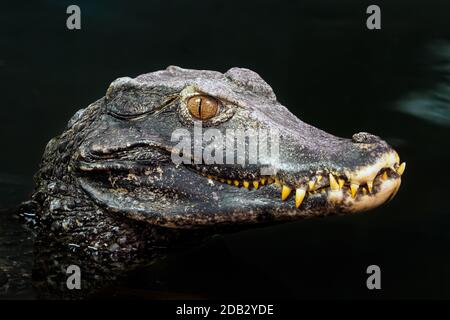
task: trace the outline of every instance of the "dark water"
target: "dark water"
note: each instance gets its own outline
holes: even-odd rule
[[[67,1],[35,1],[31,4],[10,3],[0,11],[0,86],[1,90],[0,225],[0,298],[37,298],[30,279],[33,261],[31,236],[11,214],[13,208],[32,193],[32,178],[47,140],[62,131],[71,115],[103,95],[109,83],[119,76],[132,76],[164,68],[168,65],[224,71],[233,66],[247,67],[256,71],[274,88],[279,100],[301,119],[336,135],[350,137],[354,132],[367,131],[385,138],[397,149],[407,168],[400,191],[392,203],[370,212],[352,216],[310,220],[218,237],[198,247],[171,255],[144,273],[131,276],[123,295],[153,298],[193,297],[300,298],[450,298],[450,204],[449,200],[450,120],[450,5],[445,1],[377,1],[382,10],[382,30],[370,31],[365,28],[365,10],[368,4],[358,1],[298,1],[294,3],[232,1],[223,2],[201,1],[148,1],[132,5],[117,1],[78,1],[82,11],[82,31],[68,31],[65,27]],[[382,271],[382,291],[368,291],[365,285],[367,265],[378,264]],[[148,283],[163,283],[158,291],[146,290]]]

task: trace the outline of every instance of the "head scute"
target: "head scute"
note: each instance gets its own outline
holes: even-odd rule
[[[276,101],[276,96],[271,87],[255,72],[251,70],[244,68],[230,68],[225,74],[226,78],[230,80],[235,84],[245,89],[253,92],[256,94],[262,95],[266,97],[271,100]]]

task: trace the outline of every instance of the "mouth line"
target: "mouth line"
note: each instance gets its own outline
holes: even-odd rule
[[[349,198],[351,203],[369,199],[366,197],[376,197],[380,193],[384,194],[379,196],[386,197],[385,185],[394,185],[388,182],[396,181],[388,200],[392,199],[398,190],[401,177],[405,170],[406,166],[405,162],[401,163],[397,152],[393,151],[379,157],[378,161],[371,165],[363,167],[353,171],[349,171],[343,170],[343,173],[332,172],[331,170],[321,170],[318,174],[296,180],[301,181],[294,185],[285,181],[276,175],[272,176],[264,176],[253,180],[239,179],[209,175],[204,172],[193,170],[198,174],[211,180],[239,188],[244,188],[249,190],[255,190],[273,184],[277,185],[281,190],[281,201],[287,201],[294,193],[295,203],[295,207],[299,208],[307,197],[312,195],[323,194],[332,201],[336,198],[340,198],[340,202],[344,202],[343,198]]]
[[[347,176],[358,176],[359,172],[352,172],[345,174],[336,175],[332,173],[325,173],[308,178],[301,179],[303,182],[295,186],[286,183],[277,176],[264,176],[255,180],[237,179],[233,179],[209,175],[205,173],[196,171],[194,172],[211,180],[239,188],[244,188],[250,191],[274,184],[281,188],[281,197],[282,201],[287,201],[291,196],[295,189],[295,207],[299,208],[307,196],[318,194],[341,192],[348,197],[357,200],[367,195],[376,195],[385,181],[400,179],[406,167],[406,163],[397,163],[388,167],[382,167],[375,175],[372,179],[368,179],[364,183],[351,181]]]
[[[354,203],[370,197],[375,198],[380,191],[387,192],[383,186],[393,181],[400,181],[401,177],[405,170],[406,163],[401,163],[398,154],[394,151],[381,156],[374,164],[352,170],[342,170],[338,172],[326,169],[318,170],[316,174],[296,179],[297,183],[288,182],[284,178],[277,175],[267,176],[262,176],[252,179],[239,179],[223,176],[210,175],[206,172],[197,170],[191,166],[185,166],[198,175],[210,180],[233,187],[246,189],[252,192],[270,185],[274,185],[281,190],[281,200],[286,201],[293,197],[295,201],[295,207],[300,208],[305,199],[311,196],[323,194],[329,201],[336,203],[335,199],[339,198],[339,203],[343,203],[345,198],[350,200],[346,202]],[[79,161],[78,168],[81,172],[104,171],[110,172],[121,171],[148,175],[147,170],[155,170],[152,166],[145,162],[134,161],[128,158],[93,162]],[[398,189],[399,184],[393,188],[388,200],[394,196]]]

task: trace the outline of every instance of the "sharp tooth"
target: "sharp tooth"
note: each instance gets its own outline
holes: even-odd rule
[[[365,196],[367,193],[367,189],[363,187],[362,188],[362,192]]]
[[[287,199],[291,192],[292,191],[291,188],[288,187],[284,185],[282,187],[282,194],[281,196],[283,201]]]
[[[343,179],[338,179],[339,187],[342,189],[345,183],[345,180]]]
[[[384,181],[386,181],[388,178],[387,172],[386,171],[382,174],[381,179]]]
[[[244,180],[243,182],[243,186],[246,188],[249,188],[249,182]]]
[[[306,190],[301,188],[297,188],[299,189],[296,189],[295,202],[296,208],[299,208],[303,201],[306,193]]]
[[[264,178],[262,178],[260,179],[261,185],[265,185],[266,181],[266,179]]]
[[[224,183],[226,180],[222,178],[221,177],[220,182]]]
[[[404,162],[396,169],[398,170],[396,170],[399,175],[402,175],[404,173],[406,165],[406,162]]]
[[[278,178],[276,176],[275,178],[275,182],[277,185],[281,185],[281,184]]]
[[[329,180],[331,189],[334,191],[338,191],[340,189],[339,185],[333,175],[330,172],[329,176]]]
[[[319,183],[322,179],[324,177],[320,176],[317,176],[317,183]]]
[[[353,183],[351,183],[350,188],[352,197],[355,198],[359,187],[359,184]]]
[[[253,181],[253,185],[255,189],[258,189],[259,187],[259,182],[257,181]]]
[[[232,184],[232,180],[229,180],[228,178],[227,183],[227,184],[231,185]]]
[[[310,189],[311,191],[314,190],[316,180],[315,182],[315,179],[314,179],[308,182],[309,191]]]
[[[234,180],[234,184],[237,188],[239,185],[239,181],[238,180]]]
[[[373,186],[373,182],[374,181],[371,180],[367,181],[367,186],[369,193],[372,193]]]

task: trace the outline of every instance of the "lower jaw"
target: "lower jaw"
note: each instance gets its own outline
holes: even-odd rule
[[[301,217],[310,217],[337,214],[348,214],[367,211],[378,207],[391,200],[396,194],[400,187],[401,181],[401,177],[393,177],[374,185],[372,192],[367,191],[360,193],[353,197],[348,189],[332,190],[330,189],[320,190],[307,196],[300,207],[296,209],[294,201],[284,201],[281,206],[274,209],[275,215],[278,219]]]
[[[183,212],[177,214],[157,217],[153,214],[140,214],[138,208],[127,208],[130,210],[124,210],[120,208],[115,208],[111,211],[125,211],[130,218],[137,220],[145,220],[153,224],[169,227],[176,227],[185,228],[205,226],[213,224],[248,223],[252,224],[267,221],[284,221],[335,214],[355,213],[375,208],[392,199],[400,186],[401,177],[391,177],[374,185],[372,192],[360,193],[353,198],[348,189],[333,190],[329,188],[310,194],[299,208],[295,208],[295,202],[292,197],[286,201],[279,200],[279,187],[275,184],[251,191],[251,193],[261,193],[262,198],[253,202],[248,198],[249,208],[243,207],[236,211],[230,210],[224,210],[223,214],[217,213],[200,214],[195,212],[192,216]],[[83,185],[88,188],[87,192],[102,202],[98,197],[103,193],[109,195],[106,199],[110,199],[110,189],[106,188],[101,193],[101,189],[84,181]],[[122,194],[118,188],[117,193],[125,199],[131,194]],[[128,199],[131,204],[134,200],[139,202],[141,199]],[[277,205],[271,199],[277,199]],[[224,187],[231,188],[235,187],[226,185]]]
[[[396,194],[400,187],[401,182],[401,178],[392,178],[382,182],[377,188],[376,192],[372,194],[370,193],[359,195],[356,199],[349,196],[344,196],[340,199],[342,208],[343,208],[345,212],[350,212],[348,213],[366,211],[377,207],[391,200]],[[339,195],[336,195],[336,198],[333,198],[333,196],[329,197],[329,201],[334,201],[339,200]]]

